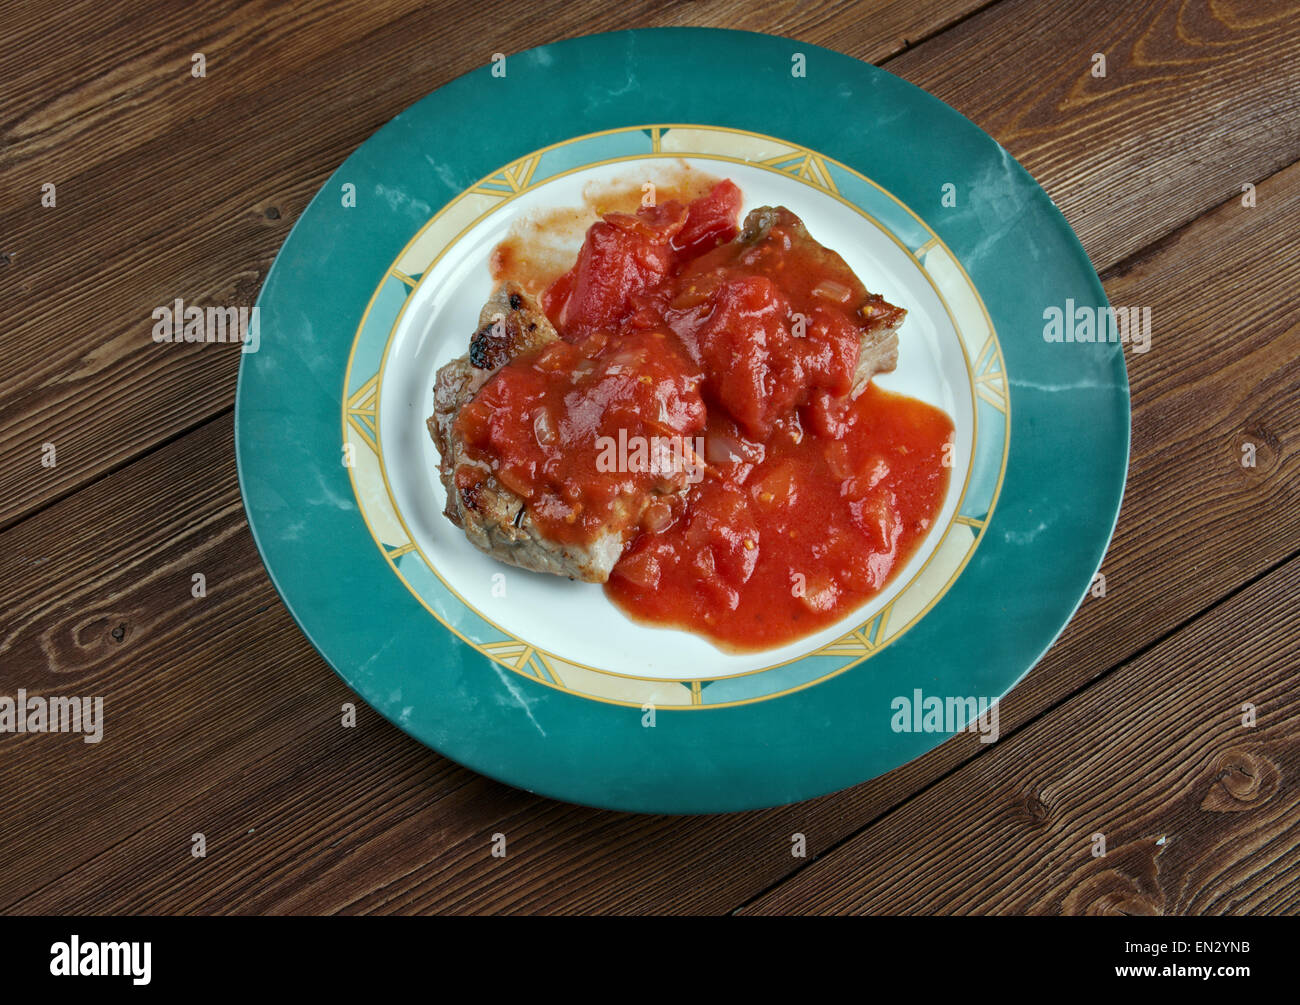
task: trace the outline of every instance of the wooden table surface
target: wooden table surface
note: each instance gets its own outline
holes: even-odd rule
[[[73,735],[0,735],[0,910],[7,913],[792,912],[1293,913],[1300,909],[1300,703],[1296,600],[1300,592],[1300,241],[1300,6],[1263,0],[957,0],[815,4],[721,0],[684,4],[574,2],[127,2],[6,3],[0,18],[0,693],[106,695],[105,741],[92,747]],[[1089,597],[1054,648],[1001,705],[1002,740],[986,746],[967,733],[888,775],[831,797],[769,811],[700,818],[630,816],[553,802],[492,782],[434,754],[362,706],[357,729],[338,728],[339,706],[354,697],[299,632],[270,584],[246,525],[233,465],[232,410],[239,354],[212,346],[153,344],[151,310],[172,302],[250,305],[293,222],[334,168],[378,127],[421,96],[492,57],[578,34],[663,23],[726,26],[787,35],[881,65],[943,99],[992,134],[1040,181],[1078,233],[1113,302],[1152,307],[1152,351],[1127,357],[1132,392],[1132,462],[1121,516],[1105,563],[1106,597]],[[489,853],[496,832],[509,836],[505,859]],[[1106,834],[1107,857],[1089,854],[1094,832]],[[206,575],[207,597],[191,597],[193,572]],[[806,834],[807,857],[791,856],[793,833]],[[206,77],[191,76],[193,52],[205,53]],[[206,835],[206,858],[191,855],[193,833]],[[1105,53],[1107,75],[1093,76],[1093,53]]]

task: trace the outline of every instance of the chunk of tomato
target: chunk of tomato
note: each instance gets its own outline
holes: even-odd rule
[[[632,310],[631,298],[660,284],[672,271],[676,257],[671,242],[686,222],[687,210],[679,203],[671,201],[655,207],[643,208],[634,214],[610,213],[589,228],[573,270],[558,279],[543,296],[543,305],[566,340],[574,341],[596,331],[614,331]]]
[[[672,245],[682,260],[692,258],[719,245],[733,240],[739,232],[738,219],[742,198],[741,190],[729,179],[720,182],[707,194],[694,200],[689,204],[687,218],[681,230],[672,240]]]

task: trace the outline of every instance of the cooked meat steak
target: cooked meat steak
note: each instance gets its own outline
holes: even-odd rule
[[[604,583],[641,530],[656,534],[672,526],[691,504],[692,490],[720,457],[738,460],[721,447],[749,436],[746,469],[763,456],[763,444],[780,429],[798,431],[801,415],[814,432],[836,440],[845,433],[850,405],[874,375],[897,365],[897,329],[906,312],[867,290],[840,256],[814,240],[798,217],[782,206],[757,208],[737,227],[738,200],[716,198],[721,185],[703,203],[717,202],[724,227],[712,241],[673,243],[692,213],[675,202],[612,216],[590,229],[577,265],[548,289],[544,299],[560,330],[518,283],[502,282],[484,305],[467,354],[438,370],[428,427],[440,453],[440,477],[447,492],[446,515],[483,551],[512,566]],[[752,553],[757,541],[742,535],[729,544]],[[653,251],[654,270],[630,268]]]
[[[641,299],[642,306],[662,316],[705,376],[705,390],[712,403],[729,413],[751,439],[766,440],[780,422],[811,405],[809,418],[828,431],[850,401],[860,393],[873,374],[893,368],[897,358],[896,330],[906,312],[867,290],[840,255],[816,242],[799,218],[783,206],[763,206],[749,213],[736,239],[700,255]]]
[[[519,284],[507,281],[498,285],[480,312],[478,326],[471,338],[469,352],[442,367],[436,374],[434,392],[434,414],[428,419],[428,427],[442,458],[440,473],[445,481],[454,466],[451,462],[451,427],[461,406],[472,398],[488,378],[510,359],[523,352],[546,345],[559,337],[545,315]],[[452,503],[449,495],[447,516],[459,524],[451,510]]]
[[[471,543],[494,558],[518,567],[590,582],[605,582],[622,552],[626,533],[614,529],[585,544],[556,542],[542,533],[522,497],[504,486],[486,464],[469,456],[454,426],[462,407],[475,397],[487,380],[512,358],[558,340],[558,336],[539,306],[514,282],[501,283],[480,312],[479,325],[471,339],[469,352],[439,369],[434,385],[434,412],[426,423],[441,456],[439,473],[447,496],[445,515],[465,532]],[[462,467],[480,468],[484,477],[463,488],[457,487],[456,471]]]
[[[880,295],[861,290],[857,311],[862,323],[860,353],[854,374],[851,396],[856,398],[875,374],[890,372],[896,368],[898,356],[898,330],[906,316],[906,310],[889,303]],[[783,207],[764,206],[752,210],[746,217],[737,243],[752,246],[766,240],[773,226],[782,225],[789,230],[805,255],[830,259],[844,271],[849,271],[839,255],[816,242],[800,220]]]

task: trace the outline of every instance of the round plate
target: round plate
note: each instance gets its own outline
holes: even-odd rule
[[[882,70],[795,40],[712,29],[657,29],[585,37],[509,56],[443,87],[383,127],[341,166],[296,223],[258,298],[259,343],[242,361],[236,405],[236,456],[250,525],[274,583],[304,632],[335,670],[377,711],[431,747],[485,774],[544,795],[611,808],[663,813],[751,809],[809,798],[871,778],[927,751],[1008,691],[1050,645],[1089,588],[1114,526],[1127,468],[1129,414],[1123,343],[1057,339],[1108,306],[1099,282],[1074,234],[1040,187],[994,140],[944,104]],[[435,369],[464,350],[491,285],[487,258],[514,223],[538,211],[578,205],[590,187],[664,180],[683,171],[734,179],[751,206],[786,204],[876,292],[907,309],[897,370],[876,382],[944,408],[957,426],[951,487],[935,527],[886,590],[850,617],[799,643],[761,654],[726,655],[694,635],[631,623],[595,587],[515,570],[484,557],[443,517],[436,451],[424,427]],[[972,727],[996,732],[993,713]]]

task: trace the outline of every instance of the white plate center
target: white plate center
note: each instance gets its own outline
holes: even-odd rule
[[[682,631],[652,628],[632,622],[606,598],[601,587],[505,566],[480,552],[441,513],[446,500],[438,475],[438,453],[424,425],[432,410],[432,386],[436,369],[466,351],[481,308],[492,290],[488,258],[521,214],[583,204],[583,188],[639,175],[652,181],[680,161],[655,158],[594,167],[553,179],[502,205],[458,239],[420,281],[398,323],[390,345],[380,387],[379,432],[392,498],[417,546],[445,583],[479,614],[513,636],[569,662],[625,675],[676,680],[714,678],[755,671],[804,656],[867,621],[910,583],[933,552],[954,516],[972,457],[974,433],[972,390],[961,342],[946,309],[915,259],[876,223],[823,192],[790,176],[752,166],[685,156],[692,169],[730,178],[744,191],[742,214],[764,204],[785,205],[802,219],[815,239],[838,252],[868,288],[909,311],[901,331],[898,369],[875,379],[881,387],[910,395],[944,410],[956,424],[956,452],[948,493],[934,528],[883,592],[835,625],[793,644],[759,653],[727,655],[703,639]]]

